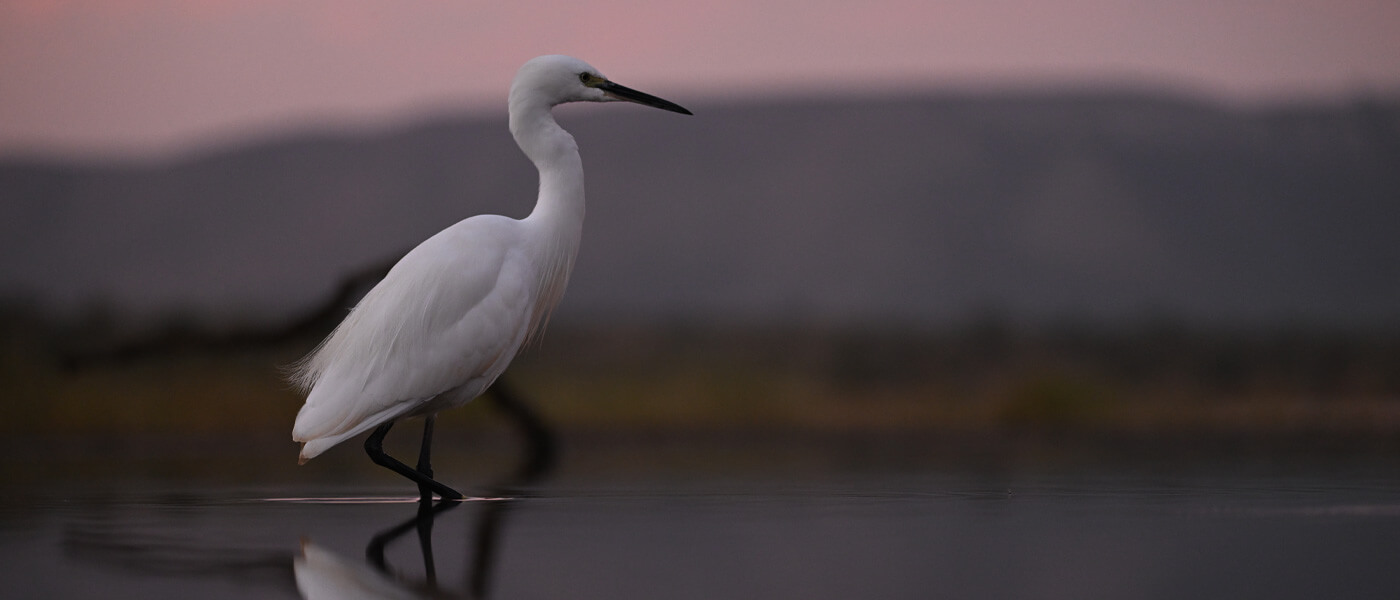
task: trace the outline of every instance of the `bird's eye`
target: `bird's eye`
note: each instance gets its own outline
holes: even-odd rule
[[[585,85],[591,85],[592,81],[592,77],[589,73],[585,72],[579,74],[579,81]]]

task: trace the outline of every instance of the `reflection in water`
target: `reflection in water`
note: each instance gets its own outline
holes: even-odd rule
[[[445,591],[438,585],[432,535],[436,516],[460,506],[462,502],[444,500],[435,505],[424,499],[419,501],[417,514],[413,518],[388,528],[372,537],[366,549],[366,562],[355,561],[337,555],[307,540],[303,540],[302,555],[292,561],[297,590],[308,600],[340,598],[352,599],[393,598],[435,598],[456,596]],[[423,581],[409,581],[395,573],[385,556],[387,546],[411,531],[416,531],[424,569]],[[474,583],[485,578],[473,572],[473,597],[477,597]]]
[[[366,557],[374,566],[382,571],[390,572],[385,555],[387,545],[413,528],[418,534],[420,551],[423,559],[425,578],[429,585],[436,585],[436,572],[432,549],[432,532],[436,515],[456,507],[460,502],[445,500],[434,506],[427,497],[419,500],[417,516],[403,523],[385,530],[374,536],[366,549]]]
[[[355,600],[360,599],[388,599],[397,598],[412,599],[433,597],[433,588],[419,589],[407,585],[390,576],[387,572],[374,569],[363,563],[346,559],[308,541],[303,541],[302,555],[294,559],[293,566],[296,585],[302,597],[308,600],[331,599]]]
[[[343,558],[310,542],[303,542],[302,555],[295,559],[293,565],[297,589],[307,600],[326,599],[380,599],[401,598],[410,599],[431,597],[405,586],[382,572]]]

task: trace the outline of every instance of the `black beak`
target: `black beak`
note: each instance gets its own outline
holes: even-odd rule
[[[652,107],[687,115],[694,114],[677,104],[624,86],[608,81],[596,86],[607,95],[617,99],[633,102]]]

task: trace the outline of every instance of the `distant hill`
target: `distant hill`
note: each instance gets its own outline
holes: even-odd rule
[[[1400,323],[1400,101],[1245,109],[1146,94],[1084,93],[934,95],[908,98],[774,101],[766,104],[695,106],[695,118],[630,107],[561,107],[561,119],[580,141],[588,176],[589,210],[581,257],[558,319],[772,320],[831,323],[888,322],[934,324],[986,313],[1030,321],[1066,317],[1102,322],[1152,316],[1216,322]],[[157,165],[12,159],[0,163],[0,293],[67,308],[104,302],[146,314],[176,309],[198,314],[273,316],[314,303],[349,272],[404,250],[454,221],[483,211],[523,217],[534,198],[534,170],[513,145],[502,117],[451,117],[372,134],[312,133],[204,153]]]

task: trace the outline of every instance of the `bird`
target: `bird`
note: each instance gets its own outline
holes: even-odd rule
[[[585,211],[584,171],[576,140],[556,122],[551,109],[562,103],[626,101],[685,115],[694,114],[677,104],[613,82],[588,63],[570,56],[544,55],[525,61],[514,77],[508,97],[509,128],[517,145],[538,170],[538,197],[530,214],[520,219],[488,214],[469,217],[430,237],[404,255],[312,352],[290,367],[290,380],[307,396],[293,424],[292,439],[301,443],[300,465],[341,442],[373,429],[363,445],[372,461],[417,483],[423,498],[461,499],[464,495],[433,479],[430,452],[435,418],[440,411],[463,405],[483,393],[506,369],[516,354],[540,333],[565,290],[578,251]],[[383,452],[382,441],[395,422],[416,417],[425,419],[416,469]]]

